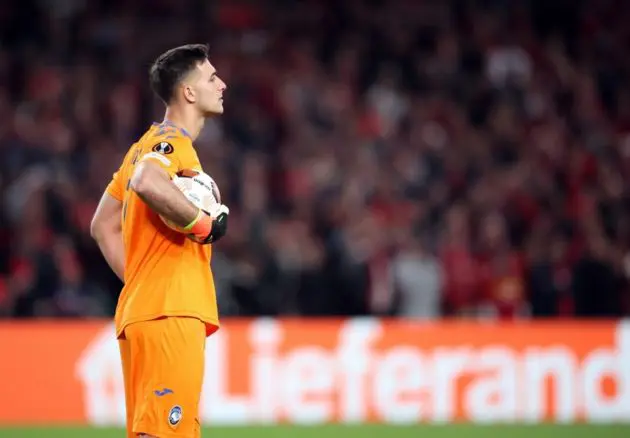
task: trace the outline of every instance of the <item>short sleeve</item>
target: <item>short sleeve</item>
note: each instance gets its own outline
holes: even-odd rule
[[[170,138],[166,140],[158,141],[142,156],[141,161],[150,160],[156,163],[168,172],[171,177],[182,169],[199,167],[199,162],[191,141],[186,137],[178,137],[176,138]]]
[[[120,170],[113,174],[112,180],[111,180],[106,189],[106,192],[115,199],[122,202],[124,194],[124,188],[120,176]]]

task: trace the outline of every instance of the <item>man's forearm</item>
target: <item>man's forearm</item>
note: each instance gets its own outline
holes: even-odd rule
[[[136,192],[142,201],[146,203],[153,211],[181,227],[184,227],[191,223],[197,216],[199,209],[186,199],[184,195],[173,185],[169,183],[170,187],[161,190],[157,187],[153,190],[140,191]]]
[[[125,257],[121,223],[122,205],[122,201],[105,192],[100,201],[90,225],[90,233],[96,242],[108,264],[119,278],[124,282],[124,267]]]
[[[124,282],[124,264],[125,260],[123,239],[121,233],[116,233],[97,237],[96,241],[106,261],[110,267],[122,282]]]
[[[189,201],[179,189],[171,182],[166,173],[154,165],[152,166],[147,163],[142,163],[138,166],[144,165],[134,176],[131,181],[131,187],[135,191],[142,201],[146,203],[152,210],[181,227],[187,226],[197,217],[199,210],[193,203]]]

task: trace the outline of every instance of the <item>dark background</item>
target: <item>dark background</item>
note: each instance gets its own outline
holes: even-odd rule
[[[152,59],[172,46],[193,42],[210,43],[211,61],[228,85],[225,116],[209,122],[196,143],[203,166],[218,182],[231,213],[230,235],[215,246],[213,264],[222,315],[394,315],[431,318],[446,316],[516,318],[545,317],[615,317],[629,314],[630,238],[628,182],[630,175],[630,1],[379,1],[373,0],[313,1],[22,0],[1,2],[0,9],[0,313],[4,317],[111,316],[120,287],[89,235],[89,223],[98,199],[130,144],[154,121],[162,120],[163,108],[148,88],[147,71]]]

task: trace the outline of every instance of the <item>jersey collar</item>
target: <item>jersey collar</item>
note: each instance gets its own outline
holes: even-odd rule
[[[161,123],[155,122],[152,123],[153,126],[167,127],[171,127],[176,129],[182,132],[183,136],[184,135],[192,140],[192,138],[190,134],[183,128],[176,125],[174,123],[169,120],[165,120]]]

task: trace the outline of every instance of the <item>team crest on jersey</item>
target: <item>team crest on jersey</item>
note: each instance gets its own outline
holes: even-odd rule
[[[170,143],[166,142],[161,142],[157,144],[152,148],[152,151],[157,152],[163,154],[169,154],[173,153],[174,149],[174,148]]]
[[[171,426],[176,426],[181,421],[183,414],[182,409],[179,405],[175,405],[170,409],[168,417],[168,421]]]

